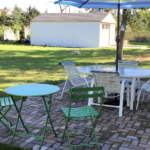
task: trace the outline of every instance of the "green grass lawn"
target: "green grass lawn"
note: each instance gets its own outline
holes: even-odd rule
[[[141,42],[129,41],[129,44],[124,45],[127,46],[137,46],[135,47],[139,46],[137,47],[143,47],[150,48],[150,42]]]
[[[56,85],[65,82],[67,75],[64,69],[61,65],[58,65],[58,63],[63,61],[70,60],[74,61],[77,67],[96,65],[106,65],[115,66],[116,48],[71,48],[51,47],[35,46],[16,44],[10,44],[6,43],[4,44],[0,44],[0,97],[7,96],[5,93],[5,88],[15,85],[29,83],[47,83]],[[144,68],[150,68],[150,50],[142,49],[134,49],[130,48],[128,49],[124,49],[123,59],[128,60],[136,60],[140,61],[139,67]],[[73,50],[80,51],[80,54],[73,54],[69,52]]]

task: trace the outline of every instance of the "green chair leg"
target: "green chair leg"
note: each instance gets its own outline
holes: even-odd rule
[[[98,118],[97,116],[93,127],[89,136],[90,138],[92,134],[95,127],[98,120]]]
[[[1,119],[0,122],[13,134],[13,132]]]
[[[92,129],[94,132],[96,142],[98,150],[99,150],[99,147],[97,138],[95,130],[95,124],[93,123],[93,119],[91,118],[93,129]]]
[[[67,134],[69,145],[70,150],[72,150],[71,145],[69,134],[68,127],[67,128]]]
[[[66,116],[64,114],[65,120],[65,128],[63,133],[62,140],[62,142],[65,136],[65,134],[67,127],[68,121],[66,121]]]
[[[8,120],[9,119],[5,117],[7,116],[5,116],[11,108],[11,107],[10,105],[8,109],[6,109],[6,110],[3,114],[1,111],[2,111],[4,107],[3,106],[0,110],[1,117],[0,116],[0,121],[12,134],[13,132],[10,127],[10,124],[12,127],[12,123]],[[2,121],[2,117],[3,118],[9,123],[9,127]]]
[[[10,125],[11,127],[13,125],[4,114],[4,117],[3,117]],[[11,109],[11,106],[9,106],[8,111]],[[3,114],[0,109],[0,114],[3,115]],[[3,108],[4,108],[4,107],[3,106]]]

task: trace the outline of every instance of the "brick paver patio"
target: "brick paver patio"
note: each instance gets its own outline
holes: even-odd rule
[[[149,98],[150,100],[150,95],[146,95],[144,102],[139,104],[138,110],[136,112],[135,107],[136,103],[134,103],[134,110],[130,111],[130,109],[125,106],[123,110],[123,117],[118,117],[118,109],[114,108],[104,107],[102,109],[102,113],[97,124],[96,129],[99,145],[101,150],[150,150],[150,105]],[[51,117],[58,137],[56,138],[52,132],[46,132],[46,136],[42,146],[42,150],[69,150],[67,137],[62,142],[61,138],[63,133],[64,125],[64,117],[60,107],[68,107],[69,99],[68,100],[69,91],[65,93],[62,100],[59,100],[60,95],[61,91],[53,95],[53,99],[51,113]],[[38,127],[44,127],[46,115],[46,111],[41,97],[30,97],[24,102],[21,114],[26,125]],[[14,139],[14,144],[24,148],[31,147],[35,150],[37,150],[40,144],[41,139],[19,135],[16,135]],[[91,128],[91,121],[86,121],[82,122],[72,121],[69,126],[70,133],[75,133],[77,134],[90,132]],[[7,129],[0,124],[0,142],[9,143],[12,135]],[[72,144],[77,144],[91,142],[95,141],[94,137],[89,138],[88,136],[81,136],[71,138]],[[15,124],[17,116],[16,110],[13,106],[10,111],[6,116],[11,120],[13,124]],[[78,107],[87,105],[87,100],[73,100],[73,105]],[[44,132],[37,129],[29,129],[30,133],[41,136]],[[88,146],[86,147],[79,147],[73,149],[95,150],[97,146]],[[20,122],[18,125],[18,132],[26,133]],[[62,89],[64,83],[63,83],[58,86]],[[94,106],[95,110],[99,106]],[[18,101],[17,104],[20,105],[20,101]],[[71,86],[69,84],[68,88]],[[14,129],[14,125],[12,128]]]

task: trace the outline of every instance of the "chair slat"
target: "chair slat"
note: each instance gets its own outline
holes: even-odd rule
[[[0,98],[1,106],[4,106],[13,105],[13,102],[11,97],[6,97],[4,98]]]
[[[2,98],[0,99],[1,103],[1,106],[5,106],[4,98]]]
[[[94,81],[96,87],[103,86],[105,87],[105,90],[103,91],[115,93],[120,93],[120,81],[119,74],[117,73],[111,74],[113,73],[105,73],[107,72],[103,73],[101,72],[99,73],[93,73]]]
[[[85,107],[71,108],[70,117],[80,117],[91,116],[98,115],[97,111],[91,106],[85,106]],[[68,116],[69,110],[69,108],[62,108],[62,109],[66,116]]]
[[[87,87],[85,88],[74,88],[70,89],[70,91],[75,92],[80,92],[93,91],[104,90],[104,87]]]
[[[122,67],[133,68],[137,68],[138,66],[139,61],[135,61],[123,60],[118,60],[118,67]]]
[[[69,97],[74,99],[83,98],[91,98],[98,97],[102,97],[102,93],[97,93],[99,94],[89,94],[75,95],[69,96]]]

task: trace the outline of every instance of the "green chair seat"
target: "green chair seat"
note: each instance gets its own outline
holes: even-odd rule
[[[98,114],[96,110],[91,106],[87,106],[83,107],[71,108],[70,116],[71,118],[76,117],[74,118],[79,117],[84,117],[93,116],[97,116]],[[67,118],[69,113],[69,108],[61,108],[64,113]]]
[[[13,102],[11,97],[6,97],[4,98],[0,98],[0,106],[6,106],[13,105]]]

